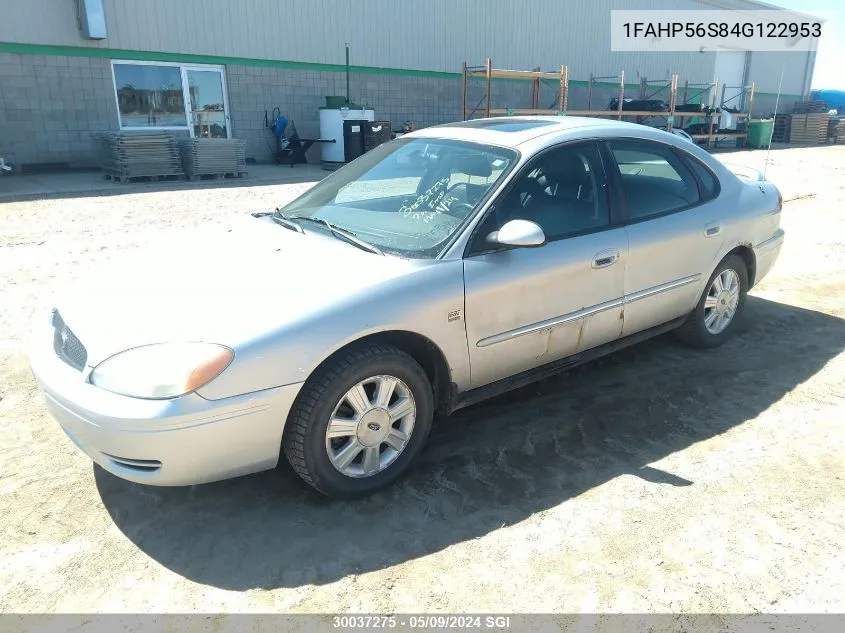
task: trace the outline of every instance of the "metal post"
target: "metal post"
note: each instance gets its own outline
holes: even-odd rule
[[[743,147],[748,147],[748,135],[750,130],[750,126],[752,117],[753,105],[754,96],[756,87],[755,82],[752,81],[750,88],[747,111],[745,131],[745,136],[744,140]]]
[[[688,90],[689,84],[688,80],[685,80],[685,83],[683,97],[683,103],[685,104],[687,103],[688,95]]]
[[[618,102],[618,106],[617,119],[621,121],[622,115],[622,110],[624,95],[624,70],[620,72],[620,90]]]
[[[713,128],[715,117],[720,116],[715,111],[718,92],[718,79],[715,79],[713,85],[713,90],[711,98],[711,106],[714,111],[710,115],[707,143],[709,149],[712,145]]]
[[[486,60],[485,68],[486,80],[486,117],[490,117],[491,103],[491,93],[492,71],[492,60],[488,57]]]
[[[568,65],[561,65],[559,107],[559,112],[566,112],[568,105]]]
[[[646,77],[642,77],[640,81],[640,99],[646,99],[647,91],[647,79]]]
[[[467,85],[468,81],[467,70],[467,64],[465,60],[463,63],[462,88],[462,120],[465,121],[467,120]]]
[[[753,103],[755,94],[756,86],[755,82],[752,81],[747,111],[748,115],[748,121],[750,125],[750,121],[752,113]]]
[[[727,85],[723,83],[722,88],[720,107],[724,107],[725,100],[725,96]]]
[[[667,130],[671,132],[673,126],[673,122],[676,106],[677,88],[678,76],[677,74],[671,76],[670,87],[669,117],[667,123]]]
[[[345,67],[346,77],[346,103],[349,104],[350,102],[350,47],[349,43],[346,43],[345,50],[346,63]]]
[[[540,80],[540,76],[535,76],[532,81],[532,108],[536,110],[539,106]],[[539,67],[535,67],[533,72],[540,72],[541,68]]]
[[[592,95],[593,75],[594,74],[590,73],[589,78],[588,84],[587,105],[588,112],[591,108]]]

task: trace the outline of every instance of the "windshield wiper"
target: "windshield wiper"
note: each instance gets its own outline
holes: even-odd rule
[[[278,224],[296,232],[300,233],[304,233],[303,229],[300,225],[296,223],[291,221],[284,216],[278,208],[273,211],[271,215],[271,219]]]
[[[308,221],[322,225],[328,229],[334,236],[356,246],[365,251],[380,255],[384,255],[383,251],[374,245],[362,240],[350,231],[336,226],[332,224],[323,218],[307,216],[285,216],[279,213],[279,218],[286,221],[295,222]]]

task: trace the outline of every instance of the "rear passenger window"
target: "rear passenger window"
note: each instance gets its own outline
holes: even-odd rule
[[[694,205],[701,201],[697,182],[691,171],[669,147],[645,141],[610,141],[608,145],[619,168],[630,220],[639,220],[683,209]]]
[[[719,191],[719,185],[717,180],[710,170],[699,161],[691,156],[685,156],[686,162],[695,173],[699,180],[702,186],[702,196],[705,200],[709,200],[715,198]]]

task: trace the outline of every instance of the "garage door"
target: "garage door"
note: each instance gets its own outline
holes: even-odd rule
[[[724,94],[727,105],[741,109],[743,105],[738,97],[741,93],[744,82],[747,51],[720,47],[716,51],[716,59],[714,77],[719,83],[717,103],[721,103],[722,95],[722,86],[727,86]]]

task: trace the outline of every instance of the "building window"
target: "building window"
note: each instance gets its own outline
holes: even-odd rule
[[[211,66],[191,66],[174,64],[114,61],[112,65],[120,125],[121,129],[181,129],[189,132],[191,136],[229,137],[228,110],[223,68]]]

